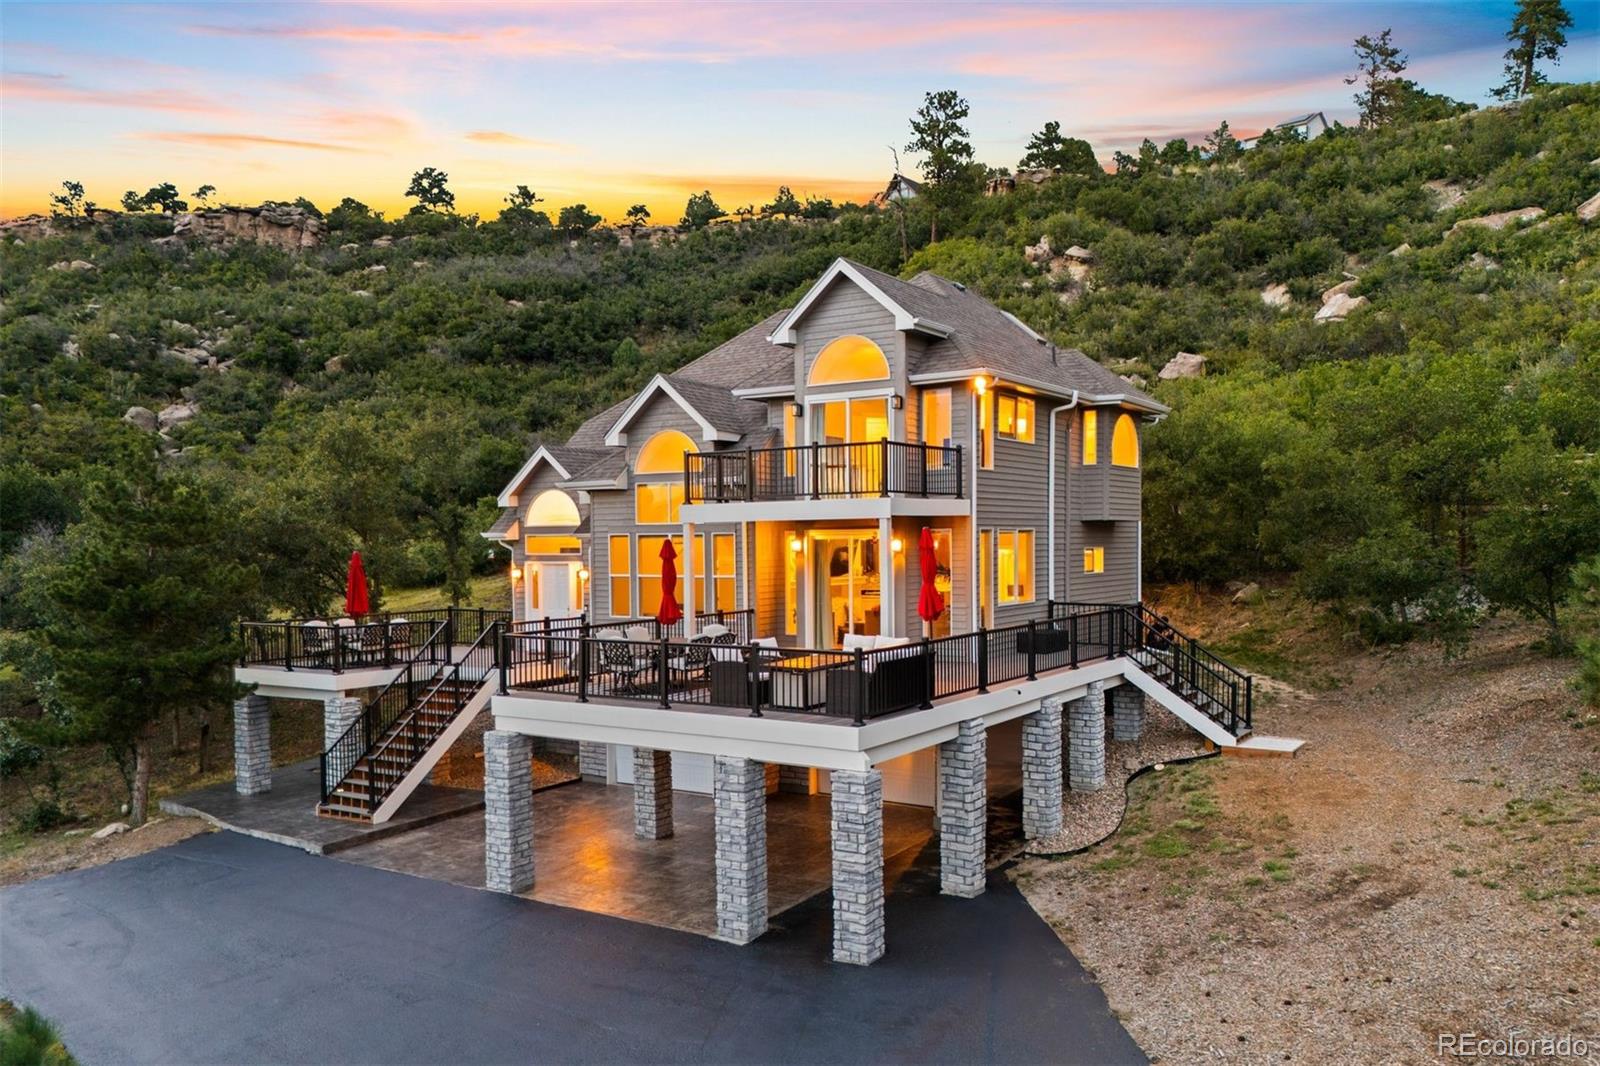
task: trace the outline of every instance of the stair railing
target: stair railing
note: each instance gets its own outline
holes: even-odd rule
[[[1172,625],[1168,620],[1141,602],[1123,608],[1127,632],[1121,636],[1124,652],[1134,648],[1147,653],[1167,676],[1159,679],[1181,697],[1236,736],[1251,729],[1253,718],[1253,678]]]

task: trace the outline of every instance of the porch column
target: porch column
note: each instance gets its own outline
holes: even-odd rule
[[[684,545],[681,570],[684,588],[683,607],[685,639],[696,632],[694,550],[695,524],[686,521],[683,525],[683,541]]]
[[[1142,736],[1146,715],[1146,698],[1144,693],[1133,684],[1126,682],[1110,690],[1113,738],[1119,742],[1136,741]]]
[[[324,702],[324,750],[330,749],[360,716],[364,705],[361,699],[346,696],[342,693],[328,698]]]
[[[532,804],[531,737],[513,731],[491,730],[484,734],[485,862],[485,887],[492,891],[515,894],[528,890],[534,883]]]
[[[270,703],[266,697],[250,694],[234,702],[234,747],[236,774],[236,792],[242,795],[255,795],[271,791],[270,730]]]
[[[957,737],[938,746],[938,767],[941,891],[945,894],[970,898],[981,894],[985,887],[987,792],[986,785],[987,733],[984,721],[980,718],[959,722]]]
[[[768,868],[766,810],[766,777],[764,764],[755,760],[721,755],[714,757],[714,817],[717,937],[738,944],[748,944],[766,931],[768,922]]]
[[[600,742],[578,741],[578,765],[581,780],[606,784],[608,780],[608,758],[607,745]]]
[[[899,636],[900,623],[900,613],[896,596],[897,582],[895,572],[896,558],[892,550],[893,528],[891,519],[886,517],[879,520],[878,540],[879,544],[880,601],[880,631],[882,635],[892,637]]]
[[[865,966],[882,957],[886,950],[884,919],[885,915],[882,772],[875,768],[865,771],[834,770],[831,774],[832,794],[831,838],[833,877],[833,960]]]
[[[1073,791],[1097,791],[1105,786],[1105,762],[1106,726],[1105,722],[1106,696],[1103,681],[1090,682],[1086,696],[1071,702],[1068,709],[1069,725],[1069,758],[1070,786]]]
[[[1063,818],[1062,807],[1063,760],[1062,753],[1062,700],[1058,697],[1047,697],[1042,700],[1038,711],[1022,718],[1023,827],[1025,837],[1031,840],[1052,836],[1061,831]]]
[[[635,747],[633,751],[635,837],[640,839],[657,840],[673,837],[672,780],[672,766],[671,753],[663,750]]]

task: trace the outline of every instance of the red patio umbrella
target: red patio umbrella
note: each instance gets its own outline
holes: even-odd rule
[[[345,612],[347,616],[359,619],[369,611],[367,581],[360,551],[353,551],[348,565],[345,601]]]
[[[667,537],[664,541],[660,552],[662,593],[656,619],[661,625],[671,625],[683,617],[682,610],[676,599],[675,588],[677,581],[677,572],[675,564],[676,554],[671,539]]]
[[[938,567],[932,533],[928,527],[923,527],[919,539],[920,564],[922,584],[918,607],[919,615],[924,622],[930,625],[938,618],[945,608],[944,599],[936,587],[937,567]]]

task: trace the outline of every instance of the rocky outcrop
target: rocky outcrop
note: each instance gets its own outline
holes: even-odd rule
[[[1269,307],[1282,309],[1291,306],[1293,302],[1293,298],[1286,283],[1280,283],[1264,287],[1260,293],[1260,298],[1263,304]]]
[[[198,406],[191,403],[174,403],[164,407],[157,415],[158,427],[164,433],[193,419],[198,414]]]
[[[1347,279],[1323,291],[1321,295],[1321,301],[1325,305],[1336,297],[1351,292],[1359,283],[1359,278],[1347,278]]]
[[[1056,252],[1052,247],[1048,235],[1043,235],[1037,244],[1025,247],[1023,256],[1029,264],[1047,272],[1052,279],[1059,280],[1064,277],[1077,284],[1088,284],[1096,259],[1092,251],[1079,245],[1073,245],[1061,252]]]
[[[20,240],[25,242],[55,235],[57,231],[53,220],[48,216],[40,214],[29,214],[12,219],[0,221],[0,238],[9,241]]]
[[[1600,194],[1599,192],[1578,206],[1575,211],[1576,217],[1582,222],[1589,223],[1600,217]]]
[[[300,251],[318,247],[324,238],[327,227],[322,220],[297,206],[271,202],[255,207],[225,207],[181,214],[176,217],[172,236],[179,241],[228,244],[246,241],[277,247],[287,251]]]
[[[1032,168],[1019,170],[1015,175],[1006,175],[989,178],[985,183],[984,196],[1003,195],[1013,191],[1020,185],[1040,185],[1058,176],[1061,171],[1051,168]]]
[[[1457,221],[1446,234],[1446,239],[1465,229],[1474,228],[1483,228],[1499,231],[1516,222],[1532,221],[1543,216],[1545,212],[1542,207],[1530,206],[1523,208]]]
[[[158,427],[158,417],[156,413],[147,408],[140,406],[131,406],[122,417],[123,422],[147,432],[155,432]]]
[[[53,271],[88,272],[97,269],[94,263],[83,260],[74,260],[68,261],[64,260],[53,264],[49,269]]]
[[[1464,200],[1467,192],[1465,187],[1453,183],[1445,179],[1436,179],[1423,183],[1423,187],[1433,194],[1435,201],[1435,211],[1440,212],[1456,206]]]
[[[1165,380],[1196,378],[1204,375],[1207,359],[1203,356],[1194,353],[1180,352],[1175,355],[1163,366],[1158,374],[1158,379]]]
[[[1347,292],[1337,292],[1323,304],[1314,317],[1314,321],[1319,324],[1334,321],[1343,321],[1351,312],[1368,305],[1368,299],[1364,296],[1351,297]]]

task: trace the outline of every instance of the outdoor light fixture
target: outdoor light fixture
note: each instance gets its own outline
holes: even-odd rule
[[[510,569],[510,574],[512,581],[520,580],[522,573],[520,566],[513,565]]]
[[[984,376],[980,375],[974,379],[973,386],[977,395],[982,396],[987,392],[988,386],[988,381]]]
[[[580,567],[577,575],[580,582],[587,582],[590,576],[590,573],[587,567]]]
[[[900,554],[904,549],[904,542],[902,538],[894,536],[891,540],[891,549],[894,554]]]
[[[791,551],[797,553],[801,552],[804,546],[802,541],[798,536],[790,538],[789,545]]]
[[[891,405],[893,409],[900,410],[904,408],[905,400],[904,396],[897,394],[891,395]]]

